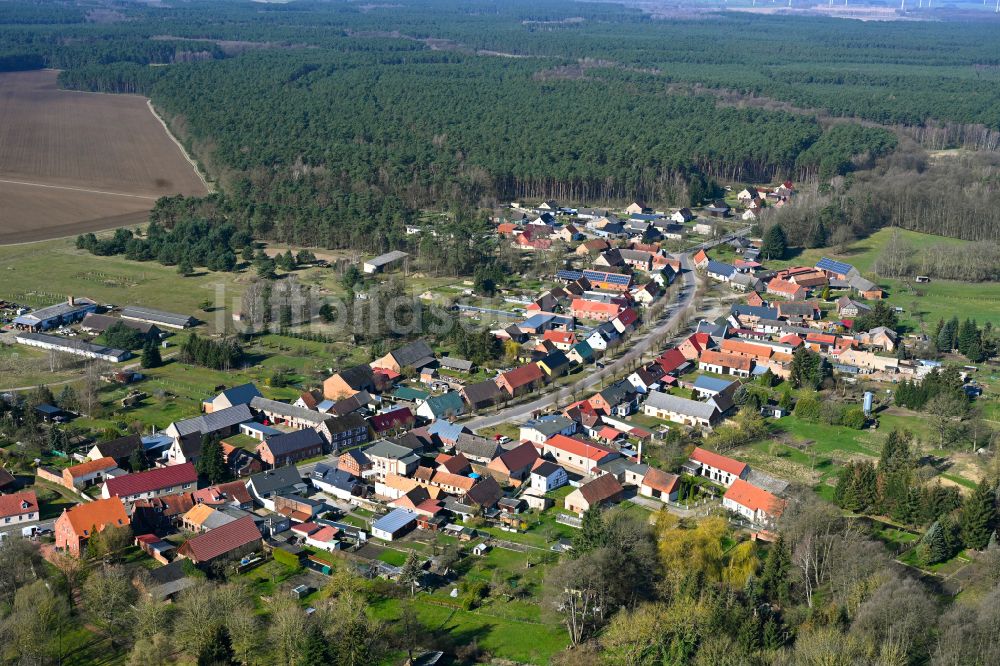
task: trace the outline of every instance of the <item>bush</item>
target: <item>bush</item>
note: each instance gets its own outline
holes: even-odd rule
[[[794,409],[794,415],[802,420],[807,421],[816,422],[821,418],[822,412],[822,406],[814,393],[799,398]]]
[[[841,425],[859,430],[864,428],[867,422],[867,418],[860,407],[851,407],[844,410],[841,416]]]

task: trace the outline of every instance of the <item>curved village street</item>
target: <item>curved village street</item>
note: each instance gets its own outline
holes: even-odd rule
[[[669,307],[655,327],[651,328],[629,340],[630,348],[620,357],[606,364],[604,368],[590,372],[572,384],[552,390],[534,400],[502,409],[494,414],[478,417],[461,424],[474,431],[512,421],[527,420],[534,412],[546,410],[576,392],[583,392],[605,381],[613,381],[637,359],[647,353],[656,341],[679,322],[688,305],[693,301],[695,291],[696,277],[690,254],[681,255],[683,287],[680,298]]]

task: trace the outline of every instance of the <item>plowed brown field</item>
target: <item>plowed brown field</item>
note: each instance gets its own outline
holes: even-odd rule
[[[197,173],[148,107],[146,99],[140,96],[95,94],[58,90],[55,70],[0,74],[0,244],[47,239],[141,222],[158,197],[173,194],[203,194],[207,191]]]

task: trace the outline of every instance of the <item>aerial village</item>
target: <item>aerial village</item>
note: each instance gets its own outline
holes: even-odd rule
[[[517,363],[479,381],[465,380],[478,370],[471,361],[437,352],[425,339],[414,339],[372,361],[340,369],[293,401],[270,400],[254,383],[217,387],[196,412],[149,432],[96,442],[61,465],[38,464],[37,478],[70,494],[56,516],[6,473],[0,511],[6,533],[44,540],[46,551],[80,557],[99,534],[126,529],[133,547],[156,563],[149,595],[168,600],[195,583],[184,560],[216,575],[243,573],[272,560],[328,575],[335,557],[352,563],[365,576],[399,579],[404,563],[377,555],[389,544],[417,555],[428,584],[448,584],[457,574],[436,567],[434,543],[443,538],[465,544],[475,556],[497,548],[533,548],[565,551],[589,510],[624,504],[651,515],[664,510],[688,516],[719,512],[754,539],[771,539],[769,528],[785,507],[788,481],[700,444],[672,467],[646,453],[676,429],[706,437],[746,406],[747,383],[790,379],[797,353],[814,352],[847,381],[894,382],[920,379],[940,364],[897,353],[906,342],[885,326],[855,332],[851,322],[876,307],[882,291],[848,264],[824,258],[814,265],[771,269],[749,227],[766,201],[781,204],[794,194],[790,182],[765,193],[741,191],[742,215],[721,201],[696,214],[687,208],[659,214],[637,201],[619,217],[607,210],[562,209],[552,201],[533,208],[514,207],[495,218],[496,234],[525,253],[551,252],[556,237],[569,245],[568,258],[532,302],[499,320],[491,335],[518,348]],[[120,364],[131,354],[82,339],[121,324],[152,340],[197,325],[195,317],[138,306],[107,312],[91,299],[71,297],[59,305],[20,313],[10,327],[17,343]],[[766,399],[754,406],[765,419],[782,419],[794,408],[787,400]],[[715,293],[712,317],[691,316],[696,287]],[[365,273],[390,272],[406,255],[396,252],[366,261]],[[40,416],[53,424],[72,417],[54,405],[38,405]],[[872,394],[866,392],[862,409],[868,425],[876,425]],[[470,305],[463,314],[482,314]],[[711,258],[724,251],[729,261]]]

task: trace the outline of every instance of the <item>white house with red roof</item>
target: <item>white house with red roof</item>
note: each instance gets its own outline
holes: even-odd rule
[[[745,479],[750,474],[750,468],[747,464],[697,446],[684,466],[685,470],[694,475],[702,476],[728,488],[737,480]]]
[[[620,453],[602,445],[588,442],[561,434],[557,434],[536,447],[541,455],[571,470],[588,474],[592,474],[600,463],[620,457]]]
[[[736,479],[723,496],[723,507],[740,515],[756,525],[769,525],[779,516],[784,507],[784,502],[772,493],[741,479]]]
[[[15,493],[0,496],[0,526],[4,526],[32,522],[39,520],[39,506],[35,491],[22,491]]]

